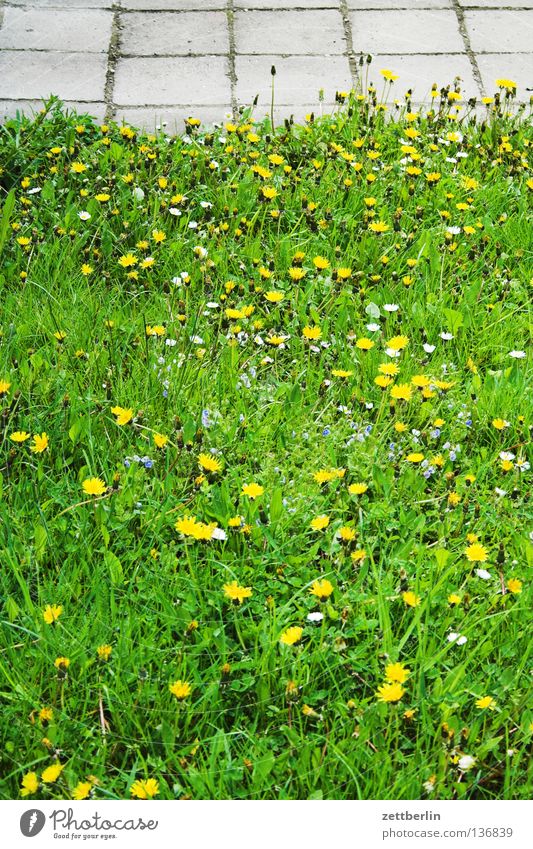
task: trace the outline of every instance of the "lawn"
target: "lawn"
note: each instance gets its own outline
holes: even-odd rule
[[[3,798],[311,799],[477,799],[530,797],[533,724],[529,647],[533,555],[530,535],[531,333],[533,138],[527,108],[515,108],[512,81],[500,80],[494,97],[474,109],[453,87],[433,91],[430,106],[416,111],[409,101],[383,108],[378,92],[339,94],[335,114],[275,126],[246,114],[209,132],[190,119],[184,136],[153,135],[63,112],[55,99],[33,119],[21,116],[0,127],[0,439],[1,685]]]

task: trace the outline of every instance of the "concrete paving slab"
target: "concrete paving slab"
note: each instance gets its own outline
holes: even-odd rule
[[[321,8],[332,8],[339,9],[339,0],[234,0],[234,9],[247,9],[251,10],[260,9],[304,9],[302,10]]]
[[[38,99],[54,94],[66,100],[103,101],[107,66],[107,55],[99,53],[58,53],[38,52],[27,50],[23,60],[18,52],[0,51],[0,99]]]
[[[216,124],[223,125],[225,121],[232,121],[232,110],[229,104],[217,106],[208,106],[200,104],[158,108],[136,107],[118,108],[114,119],[120,123],[124,123],[151,131],[160,128],[169,133],[183,132],[186,120],[189,116],[202,120],[202,125],[211,127]]]
[[[485,10],[467,10],[464,14],[472,48],[476,53],[483,53],[526,52],[531,51],[533,43],[533,11],[509,10],[494,10],[489,13]]]
[[[111,8],[113,4],[113,0],[10,0],[4,5],[32,8],[53,8],[62,9],[64,8],[71,9],[106,8]]]
[[[226,9],[227,3],[223,0],[121,0],[122,8],[126,10],[140,10],[181,11],[187,11],[194,10],[198,11]]]
[[[462,92],[464,96],[463,103],[471,96],[481,96],[474,78],[471,63],[466,54],[452,56],[441,54],[433,56],[411,55],[385,55],[379,54],[374,56],[369,72],[369,80],[375,82],[378,93],[383,87],[383,80],[379,72],[383,68],[389,69],[398,74],[399,78],[393,85],[389,97],[391,101],[397,98],[401,99],[409,88],[413,91],[414,97],[418,102],[430,102],[429,94],[435,82],[438,88],[452,83],[455,76],[459,76],[462,81]]]
[[[258,103],[262,106],[270,104],[271,92],[271,68],[273,64],[276,68],[275,87],[275,104],[319,103],[318,93],[322,87],[325,92],[325,98],[330,101],[334,100],[336,90],[351,89],[352,81],[347,57],[337,56],[328,58],[311,56],[293,56],[286,58],[274,55],[258,56],[237,56],[236,58],[236,68],[237,76],[236,93],[239,104],[246,105],[251,103],[255,96],[259,95]]]
[[[304,123],[311,114],[317,119],[323,115],[332,113],[339,106],[333,102],[327,103],[315,103],[303,104],[290,104],[279,106],[274,108],[274,118],[275,126],[281,126],[286,119],[290,121],[291,115],[295,123]],[[270,107],[258,105],[253,114],[254,118],[260,120],[266,117],[270,118],[271,114]]]
[[[42,100],[0,100],[0,122],[16,116],[17,110],[27,115],[38,114],[43,108]],[[106,112],[106,104],[102,102],[96,103],[86,103],[71,101],[64,101],[64,106],[65,110],[74,111],[80,114],[87,114],[99,121],[103,122]]]
[[[489,9],[500,8],[508,8],[533,9],[533,0],[458,0],[459,4],[464,8],[485,8]]]
[[[528,103],[533,93],[533,65],[530,54],[486,54],[476,57],[486,93],[491,97],[498,89],[495,81],[502,78],[512,80],[517,83],[517,99]]]
[[[464,43],[459,31],[456,13],[450,10],[414,10],[373,11],[355,11],[350,14],[353,36],[353,47],[356,52],[399,54],[442,54],[465,51]]]
[[[68,52],[78,51],[87,52],[107,52],[111,35],[112,15],[110,11],[98,9],[68,10],[11,7],[7,6],[4,10],[4,18],[0,34],[0,49],[33,50],[42,50]]]
[[[119,61],[115,77],[114,102],[122,106],[152,105],[159,106],[194,103],[201,105],[218,105],[232,102],[227,59],[221,56],[202,56],[204,57],[144,58],[126,58]]]
[[[297,11],[235,11],[235,30],[236,52],[241,55],[253,54],[304,55],[312,54],[331,55],[339,55],[346,50],[342,20],[338,10],[331,9],[317,10],[310,9]]]
[[[197,54],[216,54],[221,55],[227,53],[229,48],[229,39],[225,11],[208,11],[204,12],[184,11],[179,13],[165,12],[157,13],[133,13],[123,15],[120,39],[121,55],[154,56],[166,55],[171,56]]]
[[[452,9],[453,5],[452,0],[347,0],[346,4],[349,10],[382,10],[405,9]]]

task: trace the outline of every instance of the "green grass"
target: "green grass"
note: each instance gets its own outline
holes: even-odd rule
[[[444,91],[429,114],[391,108],[387,117],[373,96],[351,96],[335,115],[275,129],[244,116],[232,126],[173,138],[96,125],[88,116],[64,115],[54,100],[43,115],[9,121],[0,130],[0,365],[2,428],[0,438],[1,673],[4,798],[18,798],[24,775],[31,798],[71,798],[79,782],[90,781],[94,798],[129,798],[134,780],[157,780],[158,798],[525,798],[530,795],[533,712],[528,696],[532,556],[528,519],[531,360],[508,355],[528,348],[531,325],[531,129],[523,109],[513,116],[506,96],[476,119],[469,106],[457,116]],[[395,703],[377,699],[388,665],[399,661],[409,670]],[[220,528],[227,539],[195,540],[174,527],[187,515]],[[233,581],[252,590],[240,606],[227,599],[223,587]],[[334,592],[323,602],[310,592],[316,579],[328,579]],[[399,366],[388,387],[374,383],[383,363]],[[470,562],[465,553],[475,539],[487,552],[487,562]],[[221,470],[201,472],[199,456],[216,452]],[[97,476],[106,487],[101,495],[86,495],[82,482]],[[291,626],[304,628],[299,642],[286,646],[279,637]],[[385,353],[391,338],[408,337],[398,358]],[[57,762],[65,767],[55,781],[42,781],[43,771]],[[168,688],[179,679],[191,687],[181,702]],[[63,607],[55,624],[44,620],[48,604]],[[409,386],[410,400],[393,400],[394,386]],[[316,483],[317,471],[340,470],[330,482]],[[241,491],[252,482],[264,489],[254,500]],[[39,454],[33,436],[46,432],[49,445]],[[305,339],[303,329],[319,326],[320,340]],[[310,523],[323,514],[330,524],[316,531]],[[352,483],[366,483],[364,494],[349,494]],[[112,407],[130,410],[120,426]],[[132,252],[136,264],[125,268],[118,260]],[[366,352],[355,344],[361,337],[375,343]],[[354,539],[342,541],[339,528],[352,528]],[[153,433],[166,435],[167,445],[155,447]],[[102,644],[112,647],[107,661],[97,655]],[[277,304],[264,297],[270,290],[284,295]],[[468,638],[461,646],[447,638],[451,632]],[[369,229],[378,220],[387,226],[381,235]],[[485,695],[495,700],[488,708],[475,705]],[[315,268],[316,256],[327,258],[327,269]],[[163,335],[147,335],[147,327],[159,325]],[[21,430],[32,438],[12,441]]]

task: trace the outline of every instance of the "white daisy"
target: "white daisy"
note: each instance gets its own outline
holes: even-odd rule
[[[453,642],[460,646],[465,644],[467,642],[467,638],[459,633],[451,632],[447,635],[447,639],[449,642]]]
[[[464,755],[458,760],[458,765],[459,769],[463,771],[467,771],[473,767],[476,762],[476,758],[472,756],[468,755]]]
[[[314,612],[312,612],[307,615],[307,620],[311,622],[319,622],[323,620],[324,616],[324,614],[318,611]]]

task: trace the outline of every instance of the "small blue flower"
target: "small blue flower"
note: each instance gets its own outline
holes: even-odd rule
[[[327,427],[323,429],[322,434],[324,436],[329,436],[330,434],[330,429]]]

